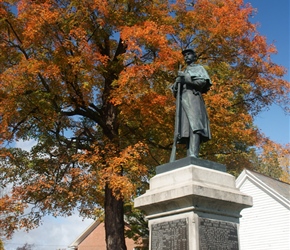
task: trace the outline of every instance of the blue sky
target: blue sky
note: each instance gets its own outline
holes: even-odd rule
[[[36,244],[34,249],[43,250],[49,250],[64,249],[75,240],[78,235],[86,229],[88,225],[92,223],[92,220],[83,220],[76,215],[71,217],[55,219],[51,217],[46,217],[42,226],[28,233],[22,232],[17,232],[11,241],[6,242],[5,250],[14,250],[18,247],[27,243]],[[278,54],[273,56],[273,61],[278,64],[288,68],[290,63],[289,59],[290,51],[289,45],[290,43],[290,19],[289,15],[290,9],[290,0],[245,0],[245,2],[250,2],[258,11],[252,21],[260,23],[259,31],[262,35],[266,36],[269,43],[274,42],[278,50]],[[290,126],[289,115],[285,115],[283,111],[280,107],[273,105],[268,111],[264,111],[255,118],[255,123],[261,130],[267,136],[274,141],[285,144],[290,142]],[[19,147],[27,148],[31,147],[30,142],[19,142]],[[289,73],[285,77],[289,82]]]
[[[278,55],[273,55],[272,59],[276,64],[284,66],[288,69],[288,73],[285,77],[286,80],[290,81],[289,67],[290,61],[289,57],[290,53],[290,2],[289,0],[279,0],[275,1],[271,0],[245,0],[245,2],[249,2],[253,7],[257,9],[257,13],[252,21],[260,23],[259,31],[262,35],[266,36],[269,43],[274,43],[278,51]],[[285,114],[283,110],[278,105],[273,105],[268,111],[264,111],[255,118],[255,123],[265,135],[275,142],[285,144],[290,142],[290,116]]]

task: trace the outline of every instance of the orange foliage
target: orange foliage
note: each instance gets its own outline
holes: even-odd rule
[[[182,62],[181,50],[187,47],[194,47],[202,64],[206,67],[214,84],[204,98],[207,104],[213,139],[202,147],[201,157],[226,164],[230,172],[237,174],[245,166],[265,172],[267,168],[275,172],[275,178],[279,178],[279,165],[285,167],[284,180],[287,167],[280,159],[289,157],[289,151],[264,138],[253,124],[253,118],[264,108],[275,102],[289,108],[290,83],[283,79],[286,69],[271,62],[271,55],[277,51],[273,45],[267,45],[266,39],[257,32],[255,24],[250,23],[249,18],[256,10],[241,0],[197,0],[192,8],[185,0],[170,1],[160,0],[126,0],[122,1],[100,0],[63,1],[53,0],[0,0],[0,99],[1,187],[13,185],[11,192],[0,199],[0,210],[5,216],[0,225],[9,234],[17,228],[37,225],[42,216],[48,213],[56,215],[69,215],[76,206],[84,216],[94,216],[97,207],[105,205],[108,198],[105,190],[109,189],[117,202],[129,199],[143,190],[145,181],[153,174],[156,165],[168,162],[173,134],[175,101],[169,88],[174,81],[178,67]],[[38,143],[30,153],[14,148],[13,141],[33,139]],[[23,215],[27,204],[32,204],[27,217]]]
[[[260,150],[256,160],[257,162],[254,167],[254,170],[276,179],[279,179],[287,183],[290,183],[290,144],[283,146],[272,141],[265,137],[262,137],[260,141],[258,146]]]

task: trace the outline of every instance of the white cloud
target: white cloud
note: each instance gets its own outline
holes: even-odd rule
[[[21,140],[19,140],[15,142],[15,146],[16,148],[20,148],[27,151],[30,151],[32,147],[36,145],[38,143],[34,140],[29,140],[25,141]]]
[[[84,220],[76,214],[69,217],[62,218],[64,217],[56,218],[49,216],[45,217],[42,224],[37,228],[32,230],[27,233],[23,231],[16,232],[13,236],[11,240],[4,241],[5,250],[16,250],[17,247],[21,247],[26,243],[30,244],[34,244],[34,250],[59,250],[68,249],[68,247],[94,220],[89,219]]]

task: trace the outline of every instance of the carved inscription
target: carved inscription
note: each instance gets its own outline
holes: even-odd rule
[[[188,250],[188,223],[186,218],[182,218],[184,219],[181,219],[170,221],[160,223],[156,224],[152,224],[151,229],[151,250]]]
[[[200,250],[239,250],[238,242],[237,225],[234,223],[216,220],[212,220],[204,218],[199,218],[199,238]]]

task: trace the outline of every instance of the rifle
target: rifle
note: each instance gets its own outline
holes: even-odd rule
[[[174,162],[176,157],[176,151],[177,141],[180,135],[179,131],[180,123],[180,117],[181,99],[180,95],[181,89],[181,83],[179,82],[177,82],[177,87],[176,104],[175,122],[174,140],[173,144],[170,158],[170,162]],[[179,71],[181,71],[181,65],[179,65]]]

